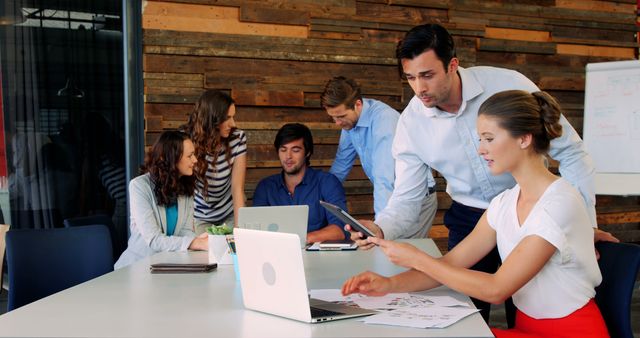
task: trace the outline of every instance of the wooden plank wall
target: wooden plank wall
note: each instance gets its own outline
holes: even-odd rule
[[[566,110],[566,116],[580,133],[582,128],[585,70],[586,63],[637,58],[638,48],[635,0],[603,1],[575,0],[524,0],[515,2],[499,0],[290,0],[150,0],[144,2],[143,16],[144,74],[144,114],[146,122],[146,144],[150,145],[162,130],[175,128],[185,122],[194,101],[204,89],[214,88],[229,91],[237,103],[239,126],[247,132],[249,141],[247,187],[249,200],[256,184],[262,177],[279,172],[277,157],[271,146],[276,130],[286,122],[303,122],[312,128],[317,146],[312,161],[313,166],[328,170],[335,153],[339,132],[319,106],[319,96],[327,80],[333,76],[342,75],[354,78],[362,84],[364,96],[384,101],[401,111],[412,96],[410,87],[399,79],[394,56],[395,44],[411,26],[426,23],[441,23],[454,35],[461,66],[488,65],[517,69],[558,98]],[[640,203],[638,198],[598,196],[598,221],[626,241],[640,241]],[[372,189],[361,168],[356,166],[345,184],[350,212],[361,217],[372,217]],[[445,243],[447,234],[442,215],[452,201],[444,191],[445,181],[438,176],[439,210],[431,235],[441,245]]]

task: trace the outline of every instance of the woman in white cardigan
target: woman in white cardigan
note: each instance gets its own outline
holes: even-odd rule
[[[128,247],[115,264],[116,269],[123,267],[143,258],[158,252],[168,251],[207,250],[208,245],[206,233],[196,238],[194,230],[194,203],[193,194],[195,186],[195,180],[193,174],[193,168],[196,162],[194,145],[187,134],[177,131],[168,131],[163,133],[147,154],[144,165],[141,170],[143,174],[133,179],[129,184],[130,212],[131,216],[130,223],[131,235],[128,242]]]

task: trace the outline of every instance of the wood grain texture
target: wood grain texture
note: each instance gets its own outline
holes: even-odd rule
[[[232,97],[237,105],[264,106],[298,106],[296,107],[304,106],[304,95],[302,91],[284,91],[262,90],[252,90],[232,89]]]
[[[491,27],[486,27],[485,34],[485,38],[497,39],[512,40],[528,41],[537,42],[549,42],[551,39],[550,32],[546,31],[531,30],[521,29],[507,28]]]
[[[604,12],[629,13],[633,13],[636,9],[633,3],[623,3],[607,1],[578,0],[577,0],[556,0],[556,6],[562,8],[567,8],[584,10]]]
[[[256,184],[261,178],[281,172],[272,143],[276,132],[286,122],[302,122],[311,128],[317,148],[311,160],[313,167],[328,170],[333,161],[340,133],[320,105],[320,95],[328,79],[340,75],[353,78],[361,84],[363,96],[381,100],[401,112],[414,94],[408,83],[399,78],[394,46],[412,26],[425,23],[439,23],[446,27],[454,38],[457,55],[462,66],[486,65],[517,70],[558,99],[569,122],[578,132],[582,132],[584,101],[584,72],[586,64],[637,58],[638,42],[634,35],[640,30],[635,13],[636,0],[605,1],[593,0],[528,0],[514,1],[492,0],[218,0],[150,0],[145,2],[143,40],[144,113],[146,126],[146,146],[152,144],[163,130],[174,129],[185,123],[196,99],[206,89],[224,90],[236,99],[238,127],[246,131],[249,143],[247,181],[247,197],[251,197]],[[640,241],[640,197],[597,196],[598,223],[623,239]],[[344,183],[349,209],[358,217],[373,219],[372,187],[357,159],[354,168]],[[442,250],[446,250],[447,230],[442,217],[452,201],[445,191],[446,181],[436,172],[439,208],[430,234]],[[551,160],[552,170],[557,173],[557,162]]]
[[[309,23],[310,16],[308,11],[298,10],[284,9],[257,5],[253,4],[245,4],[240,7],[239,16],[239,20],[245,22],[272,23],[279,24],[307,26]]]
[[[478,39],[478,50],[483,51],[518,52],[536,54],[545,54],[552,55],[556,53],[556,45],[553,43],[543,43],[524,41],[497,39]]]
[[[613,57],[613,58],[630,59],[634,58],[637,52],[637,48],[606,47],[592,46],[583,45],[563,44],[557,44],[557,52],[560,54],[566,54],[590,56]]]
[[[234,7],[216,6],[208,6],[150,1],[144,8],[142,24],[144,29],[173,30],[191,32],[214,32],[234,34],[259,35],[291,37],[307,37],[307,28],[303,25],[298,26],[277,24],[247,23],[239,21],[239,9]]]

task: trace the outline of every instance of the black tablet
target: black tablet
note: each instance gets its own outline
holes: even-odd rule
[[[353,230],[363,233],[363,239],[364,239],[370,236],[372,237],[376,237],[374,233],[369,229],[360,223],[354,218],[345,211],[339,207],[330,203],[324,201],[320,201],[320,204],[326,209],[345,223],[350,225]]]

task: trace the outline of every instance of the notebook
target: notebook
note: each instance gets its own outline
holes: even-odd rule
[[[239,209],[238,218],[238,228],[270,231],[297,234],[300,240],[300,247],[303,248],[306,246],[306,240],[308,219],[309,209],[307,205],[294,205],[292,206],[277,206],[255,207],[243,207]]]
[[[342,305],[309,298],[298,235],[247,229],[236,229],[234,235],[236,242],[238,263],[244,306],[249,309],[310,323],[315,323],[369,315],[376,313],[375,311]]]
[[[178,254],[167,257],[163,256],[162,260],[152,262],[150,266],[150,272],[155,274],[156,273],[194,273],[209,272],[217,268],[217,264],[215,263],[210,264],[207,257],[191,257],[190,255],[182,254]]]
[[[170,263],[158,263],[150,265],[150,273],[191,273],[208,272],[216,269],[217,265],[216,263],[208,264],[184,263],[182,264]]]

